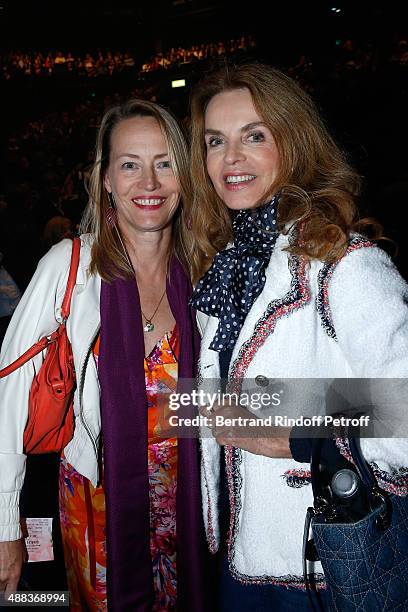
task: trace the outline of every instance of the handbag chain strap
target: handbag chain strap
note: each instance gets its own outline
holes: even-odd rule
[[[310,606],[313,611],[319,610],[320,612],[324,612],[324,607],[322,603],[320,594],[316,588],[313,578],[313,574],[309,574],[307,565],[308,561],[318,561],[318,555],[313,540],[309,540],[309,535],[312,519],[316,512],[314,508],[310,507],[307,510],[304,528],[302,557],[303,565],[303,573],[306,590],[308,597]],[[313,598],[312,593],[314,593],[318,607],[316,608]]]

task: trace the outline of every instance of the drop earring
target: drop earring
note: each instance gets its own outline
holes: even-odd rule
[[[113,194],[112,192],[108,192],[108,196],[110,205],[107,209],[106,215],[107,223],[110,228],[112,228],[116,225],[117,221],[117,216],[116,205]]]

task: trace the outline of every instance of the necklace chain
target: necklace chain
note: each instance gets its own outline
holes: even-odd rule
[[[145,332],[150,332],[154,330],[154,325],[152,322],[152,320],[156,314],[161,304],[166,293],[166,286],[161,297],[153,314],[149,317],[146,316],[141,309],[141,314],[145,320],[145,324],[143,328]],[[115,224],[115,228],[121,244],[125,255],[130,266],[133,271],[136,280],[136,274],[128,253],[123,242],[121,235],[119,230]]]
[[[153,331],[154,327],[153,323],[152,325],[152,320],[156,314],[161,304],[166,293],[166,288],[165,288],[163,293],[157,306],[154,312],[150,317],[146,317],[146,316],[141,309],[141,312],[145,320],[145,324],[144,331],[148,332]]]

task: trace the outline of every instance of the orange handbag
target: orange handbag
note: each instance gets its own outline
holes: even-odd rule
[[[16,370],[42,351],[46,350],[45,358],[38,372],[34,377],[31,387],[29,397],[28,418],[24,433],[24,453],[29,454],[38,454],[54,452],[61,452],[72,438],[74,430],[74,422],[73,399],[76,386],[76,379],[71,345],[66,332],[66,322],[69,316],[72,293],[75,285],[80,254],[80,238],[74,238],[73,243],[70,268],[66,290],[62,304],[61,311],[62,321],[57,330],[50,335],[42,338],[13,363],[0,371],[0,379],[5,377]]]

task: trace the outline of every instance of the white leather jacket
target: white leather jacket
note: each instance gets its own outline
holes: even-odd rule
[[[72,345],[77,381],[74,404],[75,418],[75,432],[73,438],[64,451],[68,461],[74,466],[76,470],[96,484],[98,480],[98,445],[100,433],[100,391],[95,362],[92,356],[92,345],[100,327],[100,314],[99,307],[101,278],[97,275],[89,276],[91,236],[85,234],[81,239],[81,256],[71,306],[71,313],[67,323],[67,332]],[[0,380],[0,541],[16,540],[21,537],[19,518],[19,498],[24,479],[26,457],[23,452],[23,433],[27,419],[28,397],[34,373],[41,366],[42,358],[41,354],[5,378]],[[64,240],[52,248],[40,261],[36,271],[13,316],[3,343],[0,359],[1,369],[15,360],[42,337],[53,332],[61,321],[60,310],[67,282],[71,253],[71,240]]]

